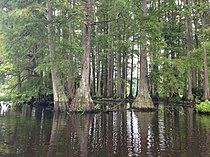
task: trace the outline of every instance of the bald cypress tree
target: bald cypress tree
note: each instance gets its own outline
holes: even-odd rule
[[[141,40],[143,40],[141,45],[140,58],[140,79],[139,92],[133,106],[134,108],[138,108],[142,109],[146,108],[149,109],[154,108],[154,105],[151,98],[148,88],[148,69],[147,52],[147,33],[144,27],[142,30],[140,30],[142,38],[144,38]],[[142,16],[145,17],[147,16],[147,0],[142,0],[141,2],[141,6]]]
[[[54,110],[57,111],[64,111],[66,110],[66,106],[65,104],[68,100],[62,88],[61,87],[61,81],[59,78],[59,77],[56,72],[57,72],[56,67],[55,51],[54,40],[54,36],[53,19],[53,13],[51,4],[51,0],[47,0],[46,5],[47,11],[47,15],[48,27],[47,25],[48,31],[48,41],[50,57],[51,69],[52,84],[53,88],[54,106]]]
[[[70,106],[70,110],[77,111],[88,111],[93,110],[94,106],[93,105],[92,99],[90,93],[90,84],[89,86],[90,78],[89,79],[90,71],[90,32],[91,28],[90,19],[90,13],[91,9],[90,0],[83,0],[83,18],[84,16],[83,23],[83,30],[82,40],[83,52],[82,69],[82,73],[80,83],[80,85],[76,92],[76,94],[71,105]]]

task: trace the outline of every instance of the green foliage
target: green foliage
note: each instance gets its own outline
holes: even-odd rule
[[[82,105],[78,105],[76,112],[84,112],[84,106]]]
[[[108,106],[107,104],[105,107],[106,110],[109,110],[110,108],[109,104]]]
[[[2,84],[6,84],[9,80],[10,81],[11,78],[14,73],[14,69],[12,65],[6,64],[2,63],[4,64],[0,64],[0,81]]]
[[[0,145],[0,154],[8,154],[10,149],[8,145]]]
[[[202,103],[196,105],[196,111],[202,113],[210,114],[210,101],[206,100],[204,102],[200,102]]]
[[[100,104],[97,104],[94,106],[95,110],[100,110],[101,106]]]
[[[197,97],[201,99],[203,95],[203,88],[201,87],[193,87],[192,90],[193,96],[196,97]]]
[[[0,96],[0,101],[10,101],[11,99],[10,95],[6,93],[1,93]]]
[[[178,103],[176,102],[181,102],[181,98],[182,99],[179,95],[175,95],[169,98],[170,103],[171,102],[175,102]]]
[[[147,46],[149,65],[149,83],[151,87],[157,86],[156,91],[160,97],[171,97],[177,101],[181,98],[173,97],[174,93],[183,95],[187,80],[186,70],[196,68],[198,77],[203,80],[203,47],[205,47],[209,53],[210,47],[210,30],[208,27],[203,33],[201,25],[201,19],[203,14],[208,12],[210,3],[197,1],[192,4],[178,3],[174,0],[170,1],[165,0],[156,2],[155,0],[148,1],[148,11],[147,16],[142,16],[141,3],[139,0],[100,0],[92,2],[91,7],[92,15],[90,15],[91,31],[91,56],[93,56],[91,66],[95,66],[95,75],[102,77],[100,82],[95,81],[103,87],[108,76],[109,57],[114,58],[113,61],[114,76],[116,76],[116,55],[118,52],[121,56],[121,76],[126,77],[129,81],[131,57],[134,53],[134,61],[138,58],[143,39],[147,39]],[[13,93],[11,98],[15,100],[20,99],[25,101],[39,94],[47,95],[52,93],[51,79],[50,75],[52,68],[48,47],[47,32],[46,8],[44,0],[34,1],[0,0],[0,84],[2,88]],[[82,62],[82,28],[83,18],[82,13],[83,9],[81,0],[74,3],[58,0],[51,0],[52,6],[54,11],[53,20],[53,29],[55,56],[54,67],[60,81],[60,89],[69,90],[67,86],[69,80],[79,81]],[[192,27],[193,37],[193,42],[195,49],[190,50],[190,55],[187,55],[187,39],[186,34],[187,30],[185,20],[193,10],[193,14],[190,14],[194,27]],[[202,97],[202,89],[193,88],[193,96]],[[135,61],[133,74],[137,71],[138,63]],[[127,77],[122,73],[124,67],[127,67]],[[112,77],[114,89],[116,84],[116,78]],[[118,82],[126,84],[124,78],[118,80]],[[210,18],[206,15],[206,22]],[[203,41],[203,36],[205,36],[206,41]],[[146,32],[142,36],[142,30]],[[135,82],[133,89],[137,87]]]

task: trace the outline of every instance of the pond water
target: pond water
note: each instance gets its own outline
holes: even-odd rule
[[[0,118],[0,156],[3,157],[86,157],[132,157],[136,156],[147,157],[210,157],[210,116],[203,116],[194,113],[192,108],[184,108],[180,106],[169,106],[159,105],[157,112],[135,112],[131,110],[111,112],[109,113],[87,114],[73,114],[69,115],[61,114],[54,114],[52,111],[41,108],[32,108],[28,107],[12,109],[8,112],[1,113]]]

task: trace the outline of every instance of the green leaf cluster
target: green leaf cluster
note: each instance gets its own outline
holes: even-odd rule
[[[210,114],[210,101],[208,100],[203,101],[205,102],[201,102],[201,103],[196,105],[196,110],[197,112]]]

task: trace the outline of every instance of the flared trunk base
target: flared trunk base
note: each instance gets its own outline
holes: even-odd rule
[[[133,104],[133,108],[136,109],[147,110],[151,110],[155,109],[153,102],[150,96],[149,95],[145,95],[139,94],[136,98]]]
[[[69,111],[72,112],[89,112],[94,110],[94,104],[92,99],[89,93],[83,94],[81,91],[83,90],[79,89],[78,89],[74,99],[73,100],[69,107]]]

